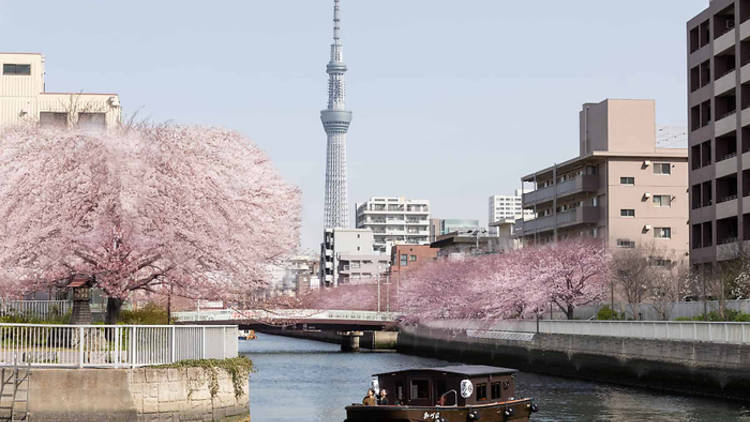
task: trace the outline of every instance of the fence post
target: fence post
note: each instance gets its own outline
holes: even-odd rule
[[[83,367],[84,353],[84,327],[80,326],[78,332],[79,330],[79,350],[78,363],[78,367],[81,368]]]
[[[201,358],[204,359],[206,358],[206,328],[204,325],[202,328],[202,343]]]
[[[171,330],[171,363],[175,363],[175,341],[176,327],[172,325]]]
[[[133,325],[131,328],[131,368],[135,368],[136,364],[137,355],[136,350],[136,341],[137,327]]]
[[[226,351],[227,336],[226,335],[226,327],[227,326],[223,327],[223,335],[222,339],[223,353],[222,358],[226,359],[227,358]]]
[[[114,367],[117,368],[119,367],[120,355],[119,349],[120,343],[120,331],[118,326],[115,326],[114,330],[115,330],[114,334],[115,342],[115,352]]]

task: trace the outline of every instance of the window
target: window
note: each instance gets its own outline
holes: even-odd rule
[[[501,398],[501,383],[499,382],[495,382],[491,383],[491,397],[492,399],[496,399]]]
[[[414,262],[417,261],[417,256],[415,255],[410,255],[410,261]]]
[[[657,257],[651,256],[649,260],[650,261],[650,265],[656,267],[671,267],[672,261],[668,259],[661,257]]]
[[[620,248],[635,248],[635,241],[630,240],[626,239],[617,239],[617,247]]]
[[[403,266],[407,266],[408,264],[408,255],[406,254],[401,254],[400,257],[400,265]]]
[[[30,75],[30,64],[11,64],[5,63],[7,64],[3,64],[3,75]]]
[[[476,384],[476,400],[478,401],[482,401],[487,400],[487,385],[486,383]]]
[[[671,174],[671,167],[670,163],[654,163],[654,174],[662,174],[667,175]]]
[[[671,237],[671,228],[669,227],[659,227],[655,228],[654,233],[655,238],[659,238],[670,239]]]
[[[621,209],[620,211],[620,215],[623,217],[635,217],[635,210],[633,209]]]
[[[411,382],[410,399],[416,399],[429,398],[429,384],[428,380],[412,380]]]
[[[653,200],[654,205],[658,207],[671,207],[671,196],[669,195],[654,195]]]
[[[620,177],[620,183],[623,185],[634,185],[635,183],[635,178],[633,177]]]

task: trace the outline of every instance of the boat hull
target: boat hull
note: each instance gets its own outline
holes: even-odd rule
[[[532,412],[532,406],[531,399],[525,399],[505,402],[500,402],[491,404],[460,407],[442,406],[378,406],[352,405],[346,407],[347,417],[346,422],[465,422],[475,420],[483,422],[493,422],[508,421],[521,422],[528,421]],[[479,418],[470,419],[470,414],[473,410]]]

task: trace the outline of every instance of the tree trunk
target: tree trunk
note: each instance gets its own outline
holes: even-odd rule
[[[106,315],[105,320],[106,324],[115,324],[118,322],[122,305],[123,303],[123,299],[109,297],[107,301]]]
[[[566,316],[568,320],[573,320],[574,318],[574,308],[572,305],[568,305],[566,311]]]

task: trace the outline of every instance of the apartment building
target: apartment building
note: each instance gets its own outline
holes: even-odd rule
[[[375,251],[373,232],[369,229],[357,229],[335,228],[324,230],[324,241],[321,245],[320,264],[320,280],[322,286],[333,287],[363,278],[369,278],[375,275],[384,274],[388,271],[388,256]]]
[[[356,212],[356,227],[371,229],[374,236],[375,251],[390,254],[390,245],[397,244],[429,244],[430,205],[428,200],[408,200],[403,197],[371,197],[367,202],[355,204]]]
[[[536,219],[521,220],[516,227],[516,234],[525,244],[542,243],[583,235],[604,239],[611,248],[632,248],[638,245],[649,246],[653,244],[670,255],[683,256],[688,250],[687,150],[683,148],[657,148],[656,143],[655,105],[653,100],[628,100],[608,99],[596,104],[584,104],[579,115],[580,125],[579,156],[524,176],[521,183],[530,187],[522,196],[523,207],[534,212]]]
[[[121,109],[118,95],[113,93],[53,92],[47,92],[45,88],[45,61],[43,55],[38,53],[0,53],[0,127],[26,122],[38,122],[44,126],[61,126],[66,127],[75,126],[87,129],[108,128],[118,126],[121,116]]]
[[[690,172],[690,262],[695,266],[711,266],[717,262],[733,258],[744,241],[750,240],[750,0],[711,0],[709,7],[687,22],[688,107]]]
[[[533,219],[533,210],[523,210],[522,203],[522,193],[520,189],[516,189],[514,195],[493,195],[489,197],[488,228],[489,226],[491,235],[498,235],[497,226],[493,226],[493,223],[510,219],[514,220],[522,217],[524,213],[526,219]]]
[[[432,262],[437,258],[438,249],[433,248],[429,245],[395,245],[391,251],[391,261],[390,274],[392,275],[415,269],[427,263]]]

